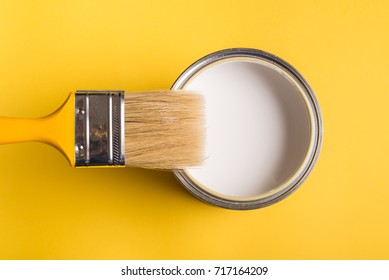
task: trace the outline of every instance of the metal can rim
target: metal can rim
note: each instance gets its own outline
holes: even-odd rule
[[[290,185],[277,192],[259,199],[249,200],[235,200],[224,198],[208,192],[193,182],[186,174],[183,170],[173,170],[174,175],[186,189],[199,199],[209,204],[224,208],[238,210],[247,210],[260,208],[268,206],[278,202],[287,197],[300,187],[303,182],[307,179],[317,161],[321,149],[323,138],[323,120],[318,102],[313,90],[303,76],[290,64],[284,60],[272,54],[262,50],[247,48],[231,48],[218,51],[205,56],[192,64],[178,77],[171,88],[173,90],[181,89],[197,72],[209,65],[222,60],[237,57],[242,57],[258,59],[272,64],[282,69],[299,82],[304,88],[311,102],[314,119],[316,126],[316,136],[314,140],[314,145],[311,158],[306,165],[304,170],[297,179]]]

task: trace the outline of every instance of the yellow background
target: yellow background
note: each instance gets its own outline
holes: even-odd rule
[[[170,173],[135,169],[71,169],[62,155],[51,147],[36,143],[0,146],[0,259],[389,259],[389,253],[389,109],[389,5],[387,1],[181,1],[92,1],[78,0],[56,1],[2,1],[0,7],[0,116],[38,117],[54,110],[66,99],[68,92],[78,89],[114,89],[137,90],[169,88],[186,67],[208,53],[231,47],[248,47],[262,49],[280,56],[298,69],[313,87],[321,106],[325,127],[323,148],[317,164],[309,178],[296,193],[279,203],[263,209],[251,211],[232,211],[206,205],[190,195]]]

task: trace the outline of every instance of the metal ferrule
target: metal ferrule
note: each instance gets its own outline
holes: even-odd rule
[[[125,161],[124,151],[125,146],[124,129],[124,91],[103,91],[82,90],[76,91],[75,100],[75,166],[125,166]]]

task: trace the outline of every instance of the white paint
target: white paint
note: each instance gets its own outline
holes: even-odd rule
[[[203,167],[185,170],[187,174],[198,184],[205,188],[222,196],[231,196],[242,199],[261,195],[281,185],[295,174],[306,156],[310,141],[310,121],[309,112],[300,91],[289,79],[273,66],[251,60],[230,60],[216,63],[194,76],[184,88],[203,92],[206,98],[207,140],[206,153],[208,157]]]

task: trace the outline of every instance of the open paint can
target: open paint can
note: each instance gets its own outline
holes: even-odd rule
[[[182,89],[198,91],[204,94],[206,103],[206,159],[202,167],[173,171],[177,178],[190,192],[203,201],[221,207],[233,209],[253,209],[267,206],[277,202],[286,197],[296,190],[308,176],[316,162],[321,146],[323,131],[321,115],[318,103],[311,88],[299,72],[285,61],[271,54],[260,50],[239,48],[219,51],[200,59],[183,72],[171,88],[175,90]]]

